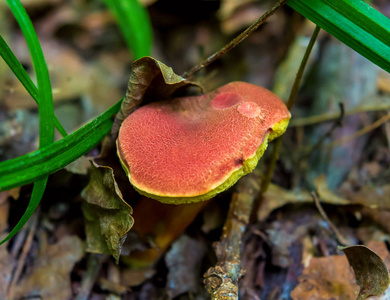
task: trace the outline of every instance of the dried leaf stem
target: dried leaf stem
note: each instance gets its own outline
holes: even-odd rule
[[[271,181],[279,155],[279,151],[283,140],[283,135],[275,141],[274,146],[273,152],[265,175],[263,180],[261,186],[260,194],[254,205],[252,214],[251,219],[252,222],[256,220],[256,215],[262,199],[264,194],[267,190]],[[317,25],[315,28],[310,40],[308,47],[307,47],[299,68],[293,85],[286,105],[289,110],[291,110],[296,98],[302,78],[307,62],[316,40],[319,32],[321,28]]]
[[[182,77],[186,78],[190,77],[200,70],[206,67],[216,60],[220,58],[231,50],[239,44],[255,31],[259,27],[270,17],[282,6],[288,1],[286,0],[278,0],[273,7],[266,12],[256,21],[243,32],[218,51],[214,53],[199,64],[182,74]]]
[[[204,282],[206,288],[213,300],[221,299],[230,300],[238,300],[238,281],[244,272],[241,268],[241,264],[240,255],[242,236],[249,222],[253,204],[260,190],[258,172],[253,172],[240,180],[237,186],[237,190],[234,194],[231,201],[227,218],[223,228],[223,232],[220,241],[214,244],[214,246],[218,261],[215,267],[212,267],[206,272]]]
[[[331,229],[335,235],[338,241],[341,245],[345,246],[349,244],[345,238],[343,236],[338,230],[336,226],[332,223],[326,213],[323,209],[318,198],[316,193],[314,192],[311,193],[315,204],[322,217],[328,224]]]

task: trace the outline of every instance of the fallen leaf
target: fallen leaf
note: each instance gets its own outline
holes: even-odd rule
[[[390,279],[388,270],[383,260],[373,251],[366,246],[362,245],[355,245],[357,246],[339,247],[346,255],[349,262],[354,271],[357,284],[360,286],[360,291],[357,300],[366,299],[371,296],[376,296],[382,294],[388,287],[390,283]]]
[[[112,130],[112,135],[115,137],[123,120],[142,104],[169,99],[174,92],[186,86],[197,86],[197,84],[189,81],[173,72],[172,68],[151,57],[144,57],[133,62],[131,73],[125,98],[122,103],[121,109],[115,119]]]
[[[390,209],[390,184],[385,185],[381,186],[368,185],[364,185],[360,190],[356,191],[352,189],[344,189],[340,191],[346,198],[350,199],[353,204],[360,204],[370,208],[383,210],[384,209]]]
[[[0,234],[4,232],[7,229],[8,225],[9,207],[10,205],[9,198],[12,197],[16,200],[19,196],[20,187],[17,188],[1,192],[0,193]]]
[[[298,278],[299,284],[291,293],[291,298],[294,300],[306,300],[310,299],[323,300],[355,300],[360,288],[355,284],[353,275],[349,267],[347,258],[343,255],[342,256],[334,255],[335,256],[321,257],[315,257],[311,259],[308,267],[304,269],[302,275]]]
[[[245,4],[240,7],[236,8],[234,12],[229,16],[227,18],[221,19],[221,28],[222,32],[226,35],[230,35],[235,33],[240,30],[244,29],[253,23],[263,14],[264,14],[265,10],[261,8],[254,5],[246,5]],[[241,4],[242,1],[232,1]]]
[[[73,268],[74,264],[82,258],[84,254],[84,246],[81,240],[76,236],[66,236],[57,243],[49,246],[41,251],[34,263],[32,271],[28,276],[23,278],[15,288],[14,299],[40,297],[40,299],[51,300],[72,299],[72,291],[70,277],[70,273]]]
[[[380,92],[386,93],[390,93],[390,77],[389,73],[385,72],[384,70],[380,70],[378,74],[377,87]]]
[[[66,170],[74,174],[87,175],[90,167],[90,163],[89,159],[85,156],[82,156],[65,167]]]
[[[359,287],[356,283],[355,277],[351,268],[346,255],[334,255],[326,257],[314,257],[310,259],[309,264],[303,271],[301,276],[298,279],[299,283],[291,293],[292,300],[305,300],[309,299],[328,300],[355,300],[359,294]],[[359,274],[356,278],[362,284],[366,284],[368,276],[374,274],[380,270],[380,274],[387,274],[381,278],[387,282],[386,288],[389,280],[387,271],[390,266],[390,254],[384,242],[372,241],[366,246],[353,246],[348,248],[358,247],[357,255],[354,254],[354,259],[358,261]],[[381,293],[385,293],[371,299],[380,300],[385,300],[389,299],[390,290],[385,288],[383,283]],[[380,287],[380,283],[371,287],[375,290]],[[361,272],[361,266],[364,266],[365,271],[369,270],[368,273]],[[375,275],[379,283],[382,275]],[[379,261],[381,266],[377,268]],[[364,263],[359,266],[360,261]],[[365,260],[360,260],[363,256]],[[360,299],[367,299],[365,298],[357,298]],[[377,254],[372,251],[373,249]]]
[[[326,203],[334,204],[339,205],[351,204],[351,201],[348,200],[335,194],[332,190],[329,189],[326,176],[322,174],[315,179],[314,182],[315,187],[318,194],[321,198],[321,201],[325,200]]]
[[[313,198],[311,194],[307,191],[303,189],[296,189],[293,191],[287,190],[271,183],[267,191],[264,195],[261,204],[257,213],[258,219],[263,222],[269,215],[272,211],[285,205],[291,203],[313,203]],[[351,201],[337,195],[333,192],[327,187],[326,180],[325,176],[319,176],[314,182],[316,189],[321,198],[321,202],[338,205],[344,205],[351,204]]]
[[[86,92],[91,84],[89,67],[77,52],[63,44],[45,39],[40,40],[45,53],[45,57],[50,70],[50,77],[53,88],[53,102],[57,103],[76,99]],[[38,107],[25,89],[15,77],[11,77],[9,81],[9,90],[4,94],[3,103],[8,109],[18,109],[25,108],[29,109]],[[23,45],[24,41],[19,36],[14,42],[16,47],[23,49]],[[24,52],[21,58],[21,62],[30,65],[30,59]]]
[[[170,298],[174,298],[179,295],[188,292],[196,293],[198,290],[201,283],[199,279],[200,277],[200,266],[206,250],[206,246],[198,240],[191,238],[186,235],[182,235],[178,240],[174,242],[171,248],[165,256],[165,260],[169,271],[166,285],[167,291]]]
[[[113,282],[104,278],[100,278],[99,281],[99,285],[102,290],[108,291],[117,295],[121,295],[127,292],[128,290],[125,286],[115,282]]]
[[[152,278],[155,275],[156,271],[153,266],[148,268],[138,269],[125,268],[121,273],[121,284],[126,286],[135,287],[133,286],[138,286],[148,279]]]
[[[95,162],[91,162],[91,176],[90,181],[86,188],[82,191],[82,197],[86,200],[83,205],[83,210],[86,221],[87,251],[97,253],[111,254],[118,262],[121,252],[121,248],[126,238],[126,235],[133,225],[134,221],[132,215],[132,208],[124,200],[115,180],[112,168],[105,166],[98,166]]]
[[[289,203],[309,203],[313,202],[313,199],[309,192],[302,190],[298,190],[290,191],[273,184],[270,184],[268,189],[266,193],[264,194],[263,199],[257,212],[258,220],[263,222],[267,218],[272,211],[285,205]]]

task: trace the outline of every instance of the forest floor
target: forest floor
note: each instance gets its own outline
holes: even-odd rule
[[[309,60],[300,90],[291,113],[293,117],[285,134],[271,185],[260,201],[255,220],[246,226],[241,245],[235,246],[241,253],[241,270],[238,283],[240,299],[355,299],[360,291],[354,277],[363,276],[366,284],[376,284],[375,269],[382,262],[390,269],[390,75],[325,32],[321,31]],[[176,221],[169,243],[156,247],[156,237],[137,223],[137,211],[133,214],[135,224],[121,248],[119,262],[111,255],[98,253],[101,248],[93,237],[100,223],[91,229],[85,189],[98,174],[87,158],[98,156],[100,146],[63,170],[51,175],[41,204],[27,224],[13,239],[0,247],[0,299],[141,299],[209,299],[210,282],[204,281],[204,274],[219,261],[214,247],[221,238],[225,221],[232,217],[228,212],[231,200],[249,191],[250,196],[256,199],[273,149],[272,142],[255,171],[230,189],[207,202],[193,219],[185,220],[184,211],[172,216]],[[68,132],[72,132],[113,105],[124,96],[133,59],[122,37],[114,18],[101,0],[24,0],[23,4],[32,20],[48,63],[53,89],[55,113]],[[271,6],[273,1],[183,1],[174,5],[162,0],[142,1],[149,11],[153,32],[153,57],[173,68],[180,75],[226,44],[253,22]],[[208,92],[231,81],[244,81],[268,88],[286,102],[300,62],[315,26],[286,5],[246,40],[219,60],[197,74],[196,79]],[[0,162],[37,150],[39,121],[37,106],[2,60],[0,66]],[[23,214],[31,195],[32,184],[0,193],[0,237],[5,237]],[[23,36],[7,7],[0,4],[0,32],[28,72],[33,75],[33,68]],[[365,245],[379,255],[382,260],[355,274],[340,246]],[[124,200],[134,209],[142,198],[131,188],[130,183],[119,180]],[[162,214],[157,205],[146,212],[152,226]],[[390,16],[390,4],[379,0],[371,4],[385,15]],[[359,248],[351,257],[372,257]],[[390,299],[390,290],[382,294],[371,299]],[[117,172],[118,161],[113,153],[113,169]]]

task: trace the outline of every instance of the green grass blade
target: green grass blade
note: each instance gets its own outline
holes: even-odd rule
[[[39,110],[40,128],[39,139],[40,147],[53,143],[54,139],[54,111],[51,86],[49,74],[42,50],[38,38],[31,22],[25,10],[19,0],[7,0],[7,3],[18,23],[22,31],[31,55],[31,57],[36,75],[37,81],[39,104]]]
[[[34,183],[34,185],[31,196],[30,201],[26,210],[21,218],[17,224],[5,238],[1,241],[0,240],[0,245],[4,243],[10,239],[16,234],[20,231],[20,230],[26,223],[32,215],[38,206],[43,195],[46,187],[48,177],[39,180]]]
[[[39,106],[38,90],[25,70],[12,51],[0,35],[0,55],[18,79]],[[56,116],[53,123],[59,132],[63,137],[67,136],[67,133],[57,118]]]
[[[0,163],[0,191],[9,189],[15,187],[33,182],[57,171],[61,169],[86,153],[99,143],[104,136],[110,132],[112,125],[112,116],[120,110],[121,100],[108,110],[90,122],[66,137],[52,144],[38,150],[17,158]]]
[[[379,12],[364,2],[355,0],[290,0],[286,3],[301,14],[362,55],[386,71],[390,73],[390,20]]]
[[[152,42],[152,31],[150,22],[147,11],[137,0],[104,0],[106,4],[117,19],[123,35],[128,46],[136,60],[144,56],[149,56],[150,54]]]
[[[40,120],[39,131],[39,148],[50,145],[54,142],[54,111],[51,86],[48,70],[38,38],[31,22],[25,10],[19,0],[7,0],[7,2],[22,31],[29,49],[37,79],[39,104],[39,116]],[[34,184],[32,195],[27,208],[22,217],[7,237],[0,242],[1,244],[13,237],[24,225],[31,216],[40,202],[46,187],[48,177],[43,177]]]
[[[28,92],[36,102],[39,105],[38,94],[38,90],[30,78],[25,70],[5,41],[0,35],[0,55],[12,71]]]

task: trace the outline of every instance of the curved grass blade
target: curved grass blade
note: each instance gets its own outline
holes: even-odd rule
[[[368,59],[386,71],[390,73],[390,20],[382,14],[367,4],[363,1],[349,0],[312,0],[308,1],[304,0],[289,0],[287,4],[304,16]]]
[[[144,56],[149,56],[150,54],[152,42],[152,31],[150,22],[147,11],[137,0],[104,0],[106,4],[117,19],[123,35],[128,46],[136,60]]]
[[[26,210],[21,218],[15,226],[7,236],[1,241],[0,240],[0,245],[4,243],[10,239],[16,234],[20,231],[20,230],[26,223],[32,215],[38,206],[43,195],[45,190],[48,177],[44,177],[44,178],[39,180],[34,183],[34,185],[31,196],[30,201]]]
[[[6,43],[4,39],[0,35],[0,55],[18,79],[39,106],[38,90],[37,88],[30,78],[25,70],[12,51]],[[54,117],[54,124],[60,134],[64,137],[68,135],[62,125],[59,121],[55,115]]]
[[[0,191],[30,183],[42,178],[59,170],[83,155],[89,151],[99,143],[103,137],[110,132],[113,122],[111,117],[119,111],[122,102],[121,100],[108,110],[90,122],[66,137],[52,144],[30,153],[17,158],[0,163]]]
[[[38,38],[31,22],[25,10],[19,0],[6,0],[7,3],[18,23],[22,31],[29,49],[34,68],[36,74],[38,90],[38,96],[40,104],[39,107],[40,129],[39,140],[40,146],[45,146],[54,142],[54,126],[53,122],[54,118],[54,111],[51,86],[48,69],[44,57]]]
[[[18,23],[26,40],[30,53],[36,75],[38,88],[38,98],[40,99],[39,112],[39,148],[52,144],[54,141],[54,111],[51,86],[48,70],[38,38],[31,22],[25,10],[19,0],[7,0],[7,3]],[[13,237],[24,225],[31,216],[39,204],[45,190],[47,181],[47,177],[44,177],[36,182],[33,188],[32,195],[25,213],[7,237],[0,242],[1,244]]]

